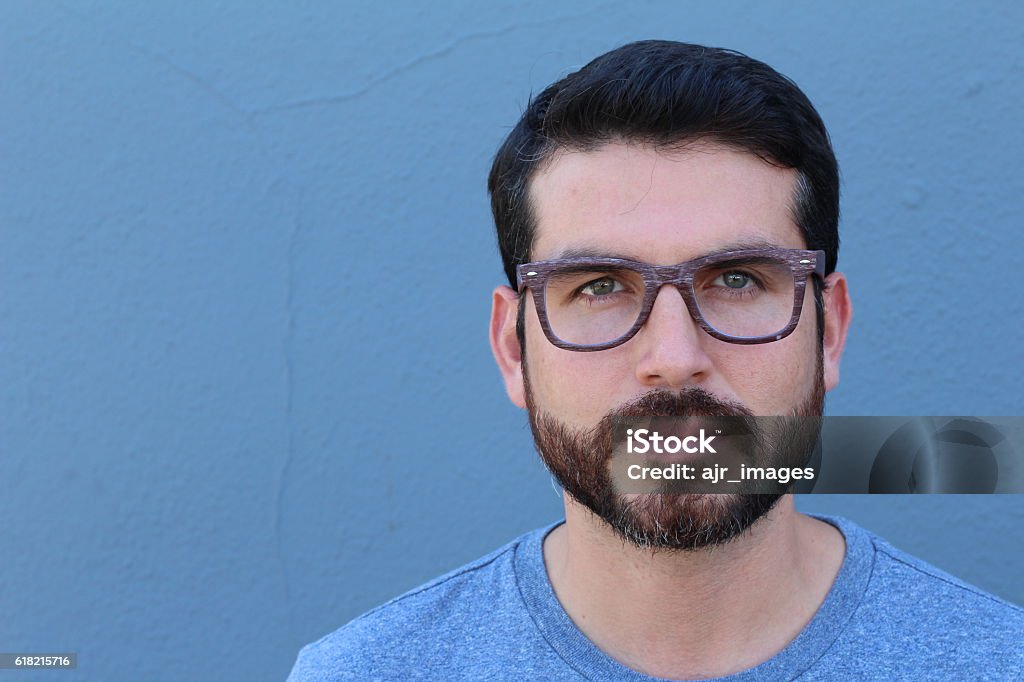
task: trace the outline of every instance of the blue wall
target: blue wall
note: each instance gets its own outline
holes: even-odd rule
[[[841,267],[850,278],[856,311],[839,389],[828,397],[831,414],[1022,415],[1021,197],[1023,4],[1015,3],[874,3],[868,12],[841,3],[557,3],[513,1],[488,3],[310,4],[298,8],[247,2],[4,2],[0,7],[0,401],[0,650],[75,651],[81,659],[76,679],[283,680],[301,646],[387,599],[561,514],[561,504],[534,453],[525,415],[508,403],[486,341],[490,290],[503,281],[484,185],[490,159],[531,93],[609,48],[640,38],[672,38],[739,49],[776,67],[804,87],[831,129],[844,180]],[[1008,599],[1024,604],[1024,499],[1017,496],[906,498],[835,497],[800,498],[802,509],[844,514],[941,567]],[[452,286],[443,293],[428,282],[443,267]]]

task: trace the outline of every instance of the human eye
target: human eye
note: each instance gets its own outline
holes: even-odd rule
[[[643,280],[638,274],[622,268],[597,268],[591,266],[577,269],[569,268],[551,275],[547,282],[546,297],[549,304],[593,306],[601,305],[606,306],[616,303],[624,303],[642,297],[644,289]]]
[[[597,298],[610,296],[611,294],[623,292],[627,289],[621,281],[612,276],[604,276],[590,281],[578,288],[577,293],[583,296]]]
[[[730,269],[723,272],[711,282],[711,286],[722,288],[726,293],[737,294],[752,294],[757,290],[762,288],[761,280],[753,273],[749,271],[740,269]]]

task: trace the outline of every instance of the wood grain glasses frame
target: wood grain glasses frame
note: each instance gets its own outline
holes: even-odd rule
[[[609,349],[627,342],[642,328],[649,316],[661,286],[671,284],[680,292],[691,316],[707,334],[725,342],[740,344],[758,344],[778,341],[789,335],[796,329],[801,313],[808,275],[816,275],[823,280],[825,268],[825,251],[768,248],[764,249],[745,249],[714,254],[674,265],[659,265],[619,258],[567,258],[525,263],[517,266],[517,289],[520,294],[527,288],[531,290],[541,326],[549,342],[562,349],[577,351],[596,351]],[[784,328],[769,335],[756,337],[732,336],[718,331],[705,320],[698,307],[693,286],[694,274],[702,268],[729,261],[769,261],[790,266],[794,279],[794,301],[790,321]],[[599,344],[582,345],[564,341],[555,334],[548,319],[544,293],[549,276],[567,268],[578,270],[593,267],[598,271],[613,268],[625,268],[641,274],[644,284],[644,295],[640,312],[633,326],[621,336],[611,341]]]

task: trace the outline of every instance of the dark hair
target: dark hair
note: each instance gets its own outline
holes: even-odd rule
[[[529,183],[538,168],[559,149],[590,150],[616,140],[638,141],[669,150],[697,140],[708,140],[754,154],[772,165],[796,169],[798,176],[794,217],[809,249],[826,251],[826,274],[835,270],[838,254],[839,186],[838,167],[824,123],[804,93],[790,80],[767,65],[735,51],[670,41],[650,40],[627,44],[603,55],[551,85],[530,100],[523,115],[498,150],[487,181],[500,251],[509,285],[516,287],[515,266],[529,261],[536,225],[528,194]],[[820,289],[815,279],[820,341],[823,316]],[[520,342],[524,306],[520,305]]]

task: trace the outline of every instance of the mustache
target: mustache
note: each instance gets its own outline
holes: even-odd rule
[[[702,388],[690,387],[679,392],[660,390],[647,393],[622,405],[603,418],[609,421],[615,417],[754,417],[752,411],[740,403],[717,398]]]
[[[691,386],[675,392],[662,389],[649,392],[627,402],[607,413],[592,427],[567,427],[552,416],[542,411],[529,410],[529,418],[535,434],[550,443],[554,452],[580,451],[610,455],[612,446],[614,420],[623,417],[698,417],[707,418],[722,417],[727,419],[733,433],[748,434],[757,432],[753,412],[741,403],[720,399],[700,387]],[[701,424],[709,429],[717,426],[711,418]]]
[[[611,452],[614,420],[623,417],[679,417],[726,418],[733,433],[747,434],[755,432],[754,413],[741,403],[720,399],[700,387],[689,387],[681,391],[656,390],[642,395],[605,414],[593,428],[563,431],[583,441],[589,440],[591,446],[588,450],[607,453]],[[556,422],[547,415],[540,415],[536,422],[542,433],[549,435],[557,430],[555,426]],[[713,428],[718,425],[711,418],[701,424],[707,428]]]

